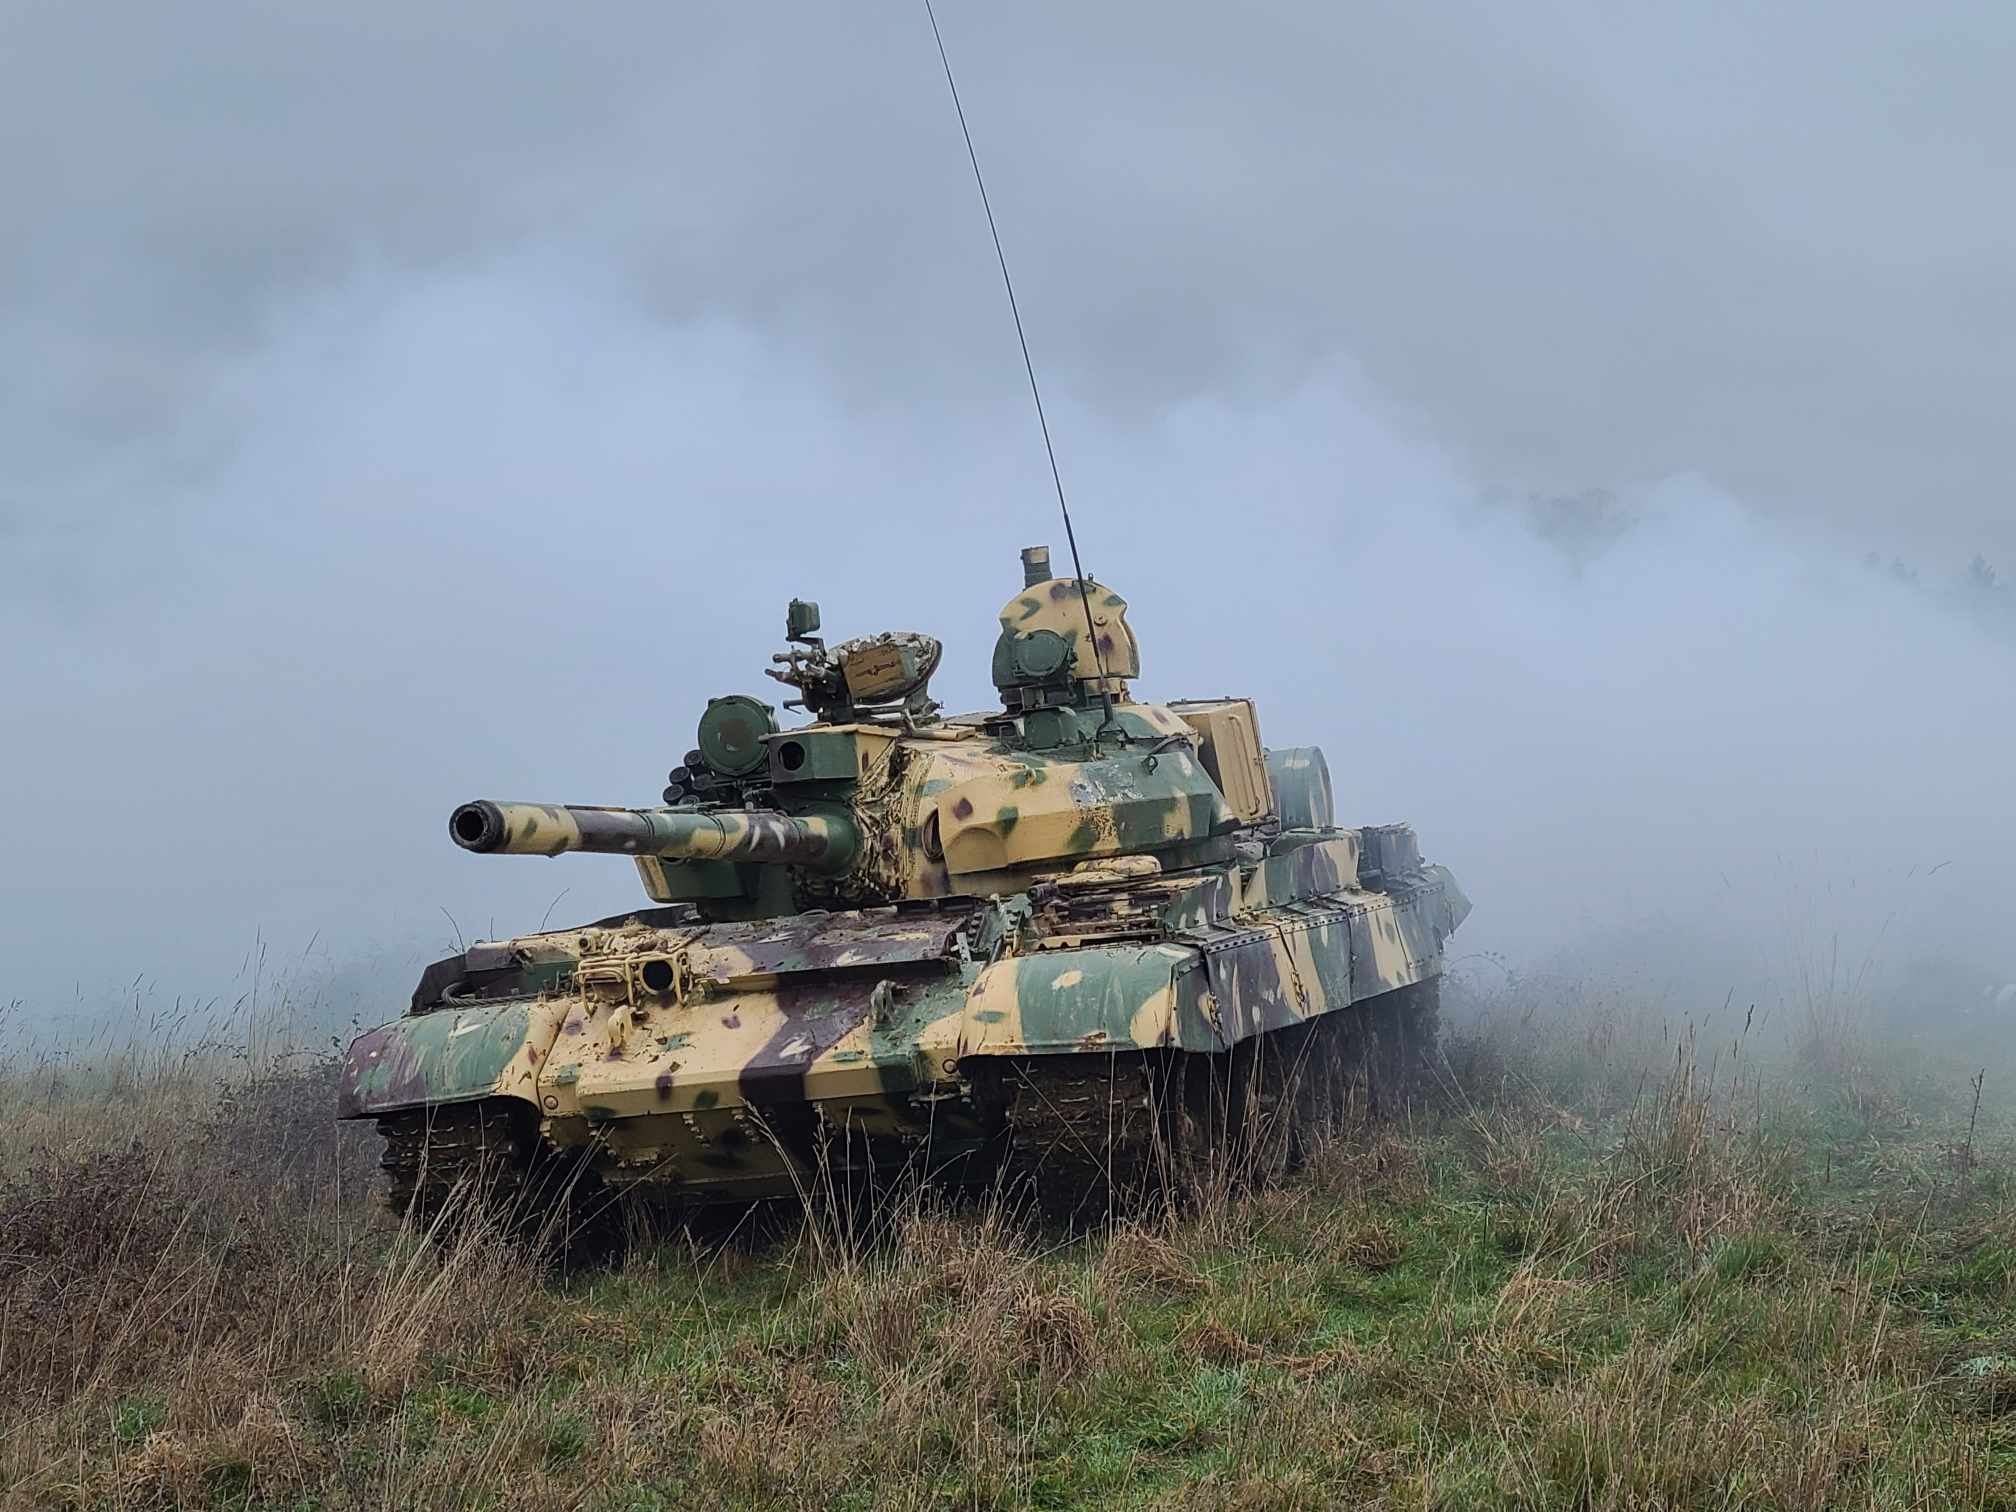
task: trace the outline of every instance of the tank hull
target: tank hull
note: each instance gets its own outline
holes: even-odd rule
[[[1320,1083],[1348,1073],[1374,1092],[1405,1072],[1397,1061],[1379,1071],[1378,1042],[1420,1045],[1409,1025],[1431,1010],[1445,942],[1469,907],[1447,870],[1421,864],[1409,830],[1394,826],[1291,836],[1260,858],[1174,874],[1075,877],[1004,898],[809,914],[749,923],[688,923],[669,910],[477,947],[430,973],[409,1015],[362,1036],[345,1059],[339,1115],[379,1120],[392,1142],[387,1169],[415,1167],[414,1132],[486,1122],[513,1129],[502,1159],[569,1159],[604,1187],[694,1203],[791,1195],[837,1180],[998,1181],[1006,1173],[1102,1206],[1176,1148],[1187,1162],[1239,1140],[1238,1125],[1268,1111],[1284,1127],[1327,1115]],[[431,1187],[421,1159],[419,1173],[394,1178],[394,1201],[411,1205],[458,1174],[449,1160]]]

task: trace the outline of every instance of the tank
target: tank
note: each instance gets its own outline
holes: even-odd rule
[[[1338,826],[1329,766],[1317,747],[1266,747],[1254,702],[1237,696],[1142,702],[1140,650],[1122,596],[1095,580],[1055,576],[1042,547],[1023,552],[1023,584],[1002,609],[991,664],[1000,707],[948,718],[928,691],[941,646],[918,632],[888,632],[826,646],[816,604],[794,600],[769,670],[810,721],[785,729],[773,704],[743,693],[710,700],[659,804],[635,809],[476,799],[450,814],[452,842],[481,857],[606,853],[631,858],[650,906],[590,924],[479,943],[426,969],[405,1015],[356,1039],[341,1071],[338,1116],[378,1122],[393,1206],[432,1214],[471,1176],[538,1209],[590,1192],[700,1205],[914,1181],[997,1186],[1081,1219],[1240,1165],[1274,1169],[1353,1107],[1391,1102],[1431,1055],[1445,943],[1470,907],[1448,870],[1425,862],[1407,825]]]

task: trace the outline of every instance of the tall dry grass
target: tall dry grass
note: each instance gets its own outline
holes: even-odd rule
[[[1970,1119],[1964,1076],[1930,1096],[1920,1075],[1884,1081],[1884,1049],[1820,1053],[1733,1002],[1673,1015],[1589,984],[1513,980],[1450,1002],[1451,1030],[1434,1084],[1391,1118],[1347,1122],[1279,1181],[1228,1182],[1090,1236],[1059,1233],[996,1201],[901,1193],[872,1214],[811,1190],[805,1213],[646,1233],[604,1270],[553,1272],[471,1222],[414,1235],[371,1215],[372,1136],[329,1124],[331,1061],[291,1050],[0,1064],[0,1487],[15,1506],[689,1506],[1785,1507],[2015,1505],[2016,1260],[2005,1109],[1992,1094]]]
[[[281,1396],[290,1382],[341,1377],[373,1392],[410,1386],[440,1351],[483,1346],[513,1306],[528,1306],[541,1284],[518,1256],[475,1235],[440,1247],[382,1233],[367,1203],[377,1153],[368,1130],[333,1124],[334,1060],[287,1055],[266,1063],[187,1056],[121,1061],[85,1071],[49,1067],[7,1084],[0,1119],[9,1129],[9,1165],[0,1186],[0,1423],[0,1481],[18,1498],[115,1504],[187,1503],[240,1479],[263,1486],[307,1485],[319,1471]]]

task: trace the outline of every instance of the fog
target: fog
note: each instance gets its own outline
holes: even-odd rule
[[[652,802],[709,694],[757,692],[790,595],[818,598],[833,635],[916,627],[946,640],[940,699],[984,707],[994,610],[1019,586],[1017,547],[1063,539],[986,232],[921,10],[559,14],[356,6],[309,19],[211,3],[170,12],[13,7],[0,69],[0,168],[21,234],[0,251],[0,635],[10,842],[0,876],[0,996],[53,1023],[121,999],[232,1001],[258,958],[329,987],[361,1016],[396,1011],[404,978],[455,939],[594,917],[639,899],[627,862],[468,857],[444,836],[449,806],[473,796]],[[2006,10],[1783,7],[1761,21],[1544,6],[1519,23],[1447,3],[1368,13],[942,8],[1028,320],[1089,571],[1127,593],[1144,650],[1143,697],[1252,694],[1269,742],[1325,745],[1347,822],[1408,818],[1477,904],[1456,951],[1525,965],[1623,954],[1653,983],[1761,994],[1821,959],[1943,962],[1956,981],[2012,980],[2011,640],[1942,591],[1975,553],[2012,558],[2009,128],[1987,60],[2012,27]],[[1544,500],[1590,488],[1615,500],[1592,532]],[[1863,564],[1869,550],[1919,567],[1916,585]]]

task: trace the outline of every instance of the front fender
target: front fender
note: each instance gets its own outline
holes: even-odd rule
[[[537,1107],[537,1073],[556,1038],[568,1005],[556,999],[475,1004],[411,1015],[367,1032],[351,1045],[342,1067],[337,1098],[337,1118],[373,1117],[398,1110],[491,1097],[515,1097]]]

